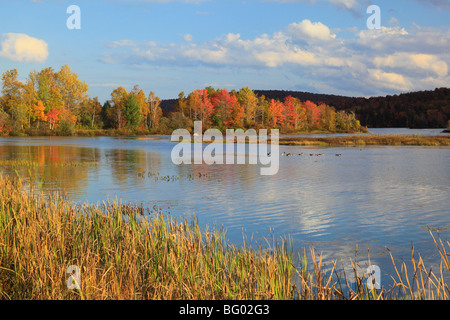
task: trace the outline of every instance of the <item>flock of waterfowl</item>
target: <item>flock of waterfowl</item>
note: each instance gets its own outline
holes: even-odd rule
[[[296,156],[296,155],[292,153],[288,153],[284,152],[280,154],[282,155],[280,156]],[[308,155],[313,156],[324,156],[324,154],[322,153],[311,153]],[[335,154],[335,156],[340,157],[343,155],[341,154]],[[299,153],[298,156],[302,156],[305,154],[303,153]],[[270,152],[268,155],[270,156]]]
[[[150,178],[153,177],[155,182],[156,181],[164,181],[168,182],[175,181],[179,181],[182,179],[186,179],[190,181],[200,179],[202,178],[205,179],[211,178],[210,177],[208,173],[201,173],[201,172],[189,174],[185,176],[173,175],[162,175],[161,176],[159,172],[150,172],[146,173],[145,171],[143,172],[137,172],[137,176],[141,178],[145,178],[146,177]]]

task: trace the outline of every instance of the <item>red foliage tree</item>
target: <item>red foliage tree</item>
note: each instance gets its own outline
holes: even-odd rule
[[[297,111],[297,106],[295,101],[293,97],[289,96],[285,98],[284,103],[284,113],[285,117],[284,121],[285,127],[291,129],[295,128],[297,124],[299,119],[299,115]]]
[[[316,104],[308,100],[304,103],[304,107],[306,108],[308,116],[308,120],[310,127],[316,127],[319,125],[320,111],[320,110]]]
[[[238,104],[237,98],[233,95],[231,95],[227,89],[223,89],[217,91],[212,98],[212,102],[214,106],[219,122],[222,122],[225,126],[229,127],[234,123],[236,119],[233,119],[233,111],[237,108],[236,104]]]
[[[272,127],[276,127],[278,125],[282,125],[285,116],[283,112],[284,110],[284,104],[277,100],[272,99],[269,103],[268,114],[269,112],[269,117],[271,120]]]
[[[198,108],[201,115],[201,120],[207,124],[209,124],[211,119],[211,117],[214,113],[215,111],[215,107],[212,102],[210,98],[206,89],[200,89],[202,90],[197,90],[195,91],[198,98],[199,104]]]
[[[61,111],[55,108],[49,111],[46,116],[47,116],[47,121],[48,121],[50,125],[50,129],[53,130],[54,126],[58,123],[60,119],[59,120],[59,116],[61,112]]]

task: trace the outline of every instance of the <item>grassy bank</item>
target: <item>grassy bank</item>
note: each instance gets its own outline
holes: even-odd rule
[[[359,146],[374,145],[397,146],[450,146],[450,136],[430,136],[408,135],[354,135],[356,136],[334,137],[320,137],[322,138],[305,137],[281,138],[279,144],[284,145],[313,146]]]
[[[10,136],[34,137],[49,136],[68,136],[91,137],[110,136],[114,137],[129,136],[166,135],[171,135],[176,128],[166,128],[165,130],[161,130],[140,128],[131,129],[126,127],[119,129],[115,129],[111,128],[107,129],[84,129],[69,127],[71,128],[58,128],[54,130],[45,127],[40,129],[36,128],[29,129],[23,132],[10,132]],[[362,126],[360,130],[349,130],[345,131],[341,130],[330,131],[326,130],[313,130],[303,131],[287,130],[281,129],[280,134],[326,134],[349,133],[367,133],[368,129]],[[226,128],[220,130],[225,136],[226,132]],[[193,133],[193,128],[188,128],[189,132]]]
[[[327,262],[327,272],[322,257],[313,249],[295,257],[287,240],[267,248],[254,249],[245,244],[239,248],[228,244],[224,232],[201,230],[196,222],[179,221],[156,212],[146,212],[142,207],[112,203],[75,205],[60,195],[34,196],[24,188],[20,180],[0,176],[0,299],[283,299],[391,299],[395,298],[448,299],[450,294],[447,282],[450,266],[446,250],[450,246],[433,237],[441,259],[440,267],[436,270],[427,269],[419,255],[412,253],[412,270],[407,268],[404,262],[398,268],[392,258],[397,274],[393,275],[394,286],[388,289],[372,290],[367,289],[365,274],[356,262],[351,261],[352,270],[339,270],[337,261]],[[67,268],[73,264],[80,268],[81,278],[80,289],[71,290],[67,288]],[[354,276],[354,284],[349,283],[350,273]]]

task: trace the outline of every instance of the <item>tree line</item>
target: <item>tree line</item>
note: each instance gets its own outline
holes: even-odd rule
[[[329,132],[359,132],[365,130],[353,112],[339,111],[326,103],[315,103],[308,100],[304,101],[292,96],[287,96],[282,99],[267,98],[256,93],[247,86],[237,90],[217,89],[210,87],[195,90],[187,94],[180,92],[173,111],[163,114],[161,107],[161,99],[152,91],[147,94],[136,84],[129,93],[122,85],[111,92],[111,99],[102,104],[97,97],[91,98],[88,94],[88,85],[79,79],[77,74],[72,71],[68,65],[64,65],[57,71],[51,67],[31,72],[25,82],[21,82],[16,68],[2,74],[2,95],[0,99],[0,135],[72,135],[81,131],[98,130],[108,130],[120,134],[170,134],[174,129],[183,128],[192,130],[194,121],[202,120],[204,129],[215,128],[222,130],[229,128],[276,128],[283,132],[301,132],[317,130]]]
[[[69,65],[63,65],[59,71],[55,71],[52,67],[30,72],[25,82],[21,82],[16,69],[7,70],[2,76],[2,95],[0,99],[0,135],[73,135],[78,130],[115,129],[120,133],[126,133],[140,128],[144,131],[156,130],[162,114],[159,98],[151,91],[147,97],[137,84],[129,93],[124,87],[118,87],[112,91],[111,98],[102,105],[99,101],[98,97],[92,98],[88,96],[88,85],[79,79],[77,74],[71,71]]]

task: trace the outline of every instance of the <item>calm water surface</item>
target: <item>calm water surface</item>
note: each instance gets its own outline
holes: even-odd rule
[[[116,198],[150,207],[157,206],[166,214],[188,217],[196,216],[202,227],[217,225],[226,229],[229,241],[238,245],[242,243],[244,235],[256,244],[264,242],[266,238],[290,236],[296,249],[315,247],[326,258],[341,259],[346,266],[356,257],[362,267],[367,267],[367,253],[369,249],[372,264],[378,264],[382,271],[382,282],[389,282],[389,276],[394,274],[386,248],[390,249],[395,258],[409,260],[412,243],[427,264],[439,263],[438,254],[426,227],[438,229],[443,240],[450,240],[450,148],[424,147],[309,148],[282,146],[279,150],[297,154],[303,152],[304,156],[280,157],[280,169],[276,176],[261,176],[258,165],[174,165],[169,155],[175,144],[170,142],[168,137],[117,138],[111,137],[87,138],[68,138],[47,137],[43,138],[0,138],[0,159],[26,159],[40,164],[31,170],[18,166],[18,173],[28,178],[30,172],[43,191],[63,190],[76,202],[96,202]],[[98,162],[98,166],[56,166],[51,164],[66,162]],[[373,129],[373,133],[404,133],[406,129]],[[0,170],[9,174],[14,173],[10,166],[0,166]],[[420,130],[413,134],[434,135],[434,131]],[[324,157],[310,157],[308,153],[324,153]]]

